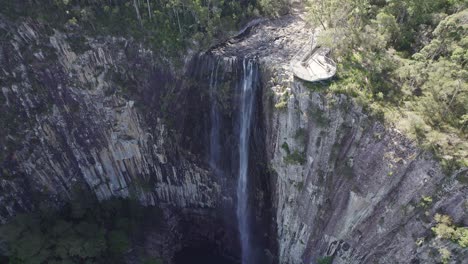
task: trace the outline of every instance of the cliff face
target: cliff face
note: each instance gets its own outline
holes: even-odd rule
[[[3,126],[0,141],[3,150],[1,163],[0,221],[6,221],[16,213],[38,209],[43,203],[59,206],[72,197],[77,186],[85,187],[101,200],[113,197],[131,197],[146,205],[156,205],[164,209],[165,229],[158,234],[150,234],[146,243],[152,253],[170,261],[176,251],[197,241],[212,241],[226,255],[238,256],[237,228],[235,221],[235,212],[238,153],[239,95],[239,84],[243,71],[243,58],[224,58],[208,55],[196,56],[187,63],[182,72],[173,71],[165,61],[140,44],[126,38],[83,38],[78,34],[58,32],[35,21],[25,21],[20,24],[1,19],[0,28],[5,37],[0,48]],[[259,234],[259,241],[264,241],[270,231],[269,200],[269,183],[265,177],[264,143],[261,110],[261,89],[256,89],[258,95],[253,117],[258,129],[252,133],[251,159],[262,166],[252,168],[250,173],[258,176],[251,183],[251,192],[260,194],[251,198],[259,205],[251,208],[257,220],[252,223]],[[216,106],[217,124],[211,114]],[[210,137],[216,134],[218,139],[214,143]],[[262,247],[255,250],[264,255]]]
[[[164,72],[157,68],[151,51],[124,39],[76,39],[72,36],[54,32],[34,22],[26,22],[17,27],[4,23],[0,26],[10,34],[9,41],[2,43],[1,56],[2,64],[2,97],[5,101],[3,107],[6,129],[2,139],[5,146],[11,141],[21,142],[20,147],[7,147],[3,173],[9,175],[8,179],[2,178],[2,201],[6,210],[1,213],[3,220],[13,213],[15,207],[30,207],[32,202],[30,195],[37,190],[63,199],[70,195],[71,187],[76,182],[85,183],[101,200],[113,196],[128,197],[132,195],[145,204],[154,204],[156,200],[182,207],[214,207],[219,190],[209,170],[191,161],[190,153],[182,153],[174,140],[168,140],[173,136],[160,113],[165,95],[174,85],[168,71]],[[181,114],[173,118],[182,118]]]
[[[259,252],[272,251],[265,255],[276,255],[279,263],[315,263],[319,257],[333,256],[333,263],[436,263],[438,259],[433,252],[440,245],[452,250],[454,263],[462,263],[468,252],[449,242],[432,237],[433,215],[437,212],[451,215],[455,222],[466,226],[468,222],[466,211],[468,190],[459,180],[466,176],[466,168],[452,175],[444,175],[436,161],[395,130],[385,127],[370,118],[349,98],[312,91],[293,78],[289,70],[289,59],[307,42],[311,32],[299,16],[292,15],[273,21],[263,21],[247,30],[241,35],[189,61],[182,73],[172,70],[156,54],[134,41],[122,38],[83,38],[74,33],[63,34],[31,20],[18,24],[0,18],[0,75],[2,123],[1,134],[0,220],[5,221],[17,212],[37,208],[42,200],[59,205],[73,194],[73,186],[80,184],[104,199],[114,196],[135,198],[148,205],[163,205],[168,231],[149,237],[148,247],[163,248],[160,253],[167,259],[195,237],[217,241],[229,254],[238,255],[237,231],[235,225],[235,188],[237,179],[238,87],[242,72],[243,58],[256,58],[261,73],[251,136],[249,166],[252,219]],[[421,203],[422,198],[431,196],[431,204]],[[189,228],[191,221],[197,229]]]
[[[240,54],[259,57],[262,71],[264,116],[266,127],[266,148],[272,184],[272,206],[276,212],[276,222],[279,263],[315,263],[319,258],[331,257],[334,263],[438,263],[441,259],[438,250],[445,247],[452,252],[451,263],[462,263],[468,255],[468,251],[450,242],[434,238],[431,228],[435,224],[433,218],[436,213],[451,215],[456,223],[462,226],[468,225],[468,217],[466,213],[468,188],[463,182],[467,175],[467,167],[447,176],[433,157],[395,129],[385,127],[375,119],[369,118],[354,101],[344,96],[327,95],[326,91],[316,92],[304,86],[303,82],[292,77],[289,64],[290,60],[301,47],[306,44],[311,33],[298,13],[273,21],[265,22],[251,29],[248,37],[233,40],[229,45],[217,48],[214,52],[221,55]]]
[[[334,256],[334,263],[436,263],[440,260],[429,252],[442,244],[434,239],[430,229],[434,224],[433,217],[436,212],[451,215],[455,221],[466,226],[467,222],[466,207],[467,187],[457,180],[466,170],[448,176],[443,173],[436,161],[395,130],[384,128],[381,124],[371,121],[359,108],[344,97],[333,96],[328,98],[318,93],[310,92],[299,83],[292,82],[291,93],[285,109],[272,113],[268,129],[268,155],[273,168],[276,172],[274,192],[279,245],[280,263],[308,263],[324,256]],[[460,263],[467,255],[467,250],[454,247],[453,263]],[[291,160],[293,153],[300,153],[304,160]],[[423,197],[431,197],[431,204],[423,204]],[[443,246],[452,248],[451,242],[445,242]]]

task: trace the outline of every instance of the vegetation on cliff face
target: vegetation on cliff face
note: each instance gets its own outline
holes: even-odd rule
[[[284,13],[287,9],[283,1],[260,0],[257,4],[257,1],[215,0],[114,0],[110,1],[88,0],[22,0],[18,1],[0,0],[1,13],[12,19],[24,18],[24,17],[36,19],[68,32],[76,32],[82,34],[107,35],[133,37],[150,45],[153,50],[165,56],[175,58],[184,54],[187,48],[201,50],[212,44],[215,39],[221,40],[228,36],[250,18],[263,14],[274,15]]]
[[[437,224],[431,229],[437,237],[441,239],[447,239],[451,240],[459,245],[464,248],[468,247],[468,227],[458,227],[453,224],[453,221],[450,216],[446,215],[437,214],[433,217]]]
[[[331,92],[342,93],[352,96],[373,114],[414,138],[424,148],[434,152],[448,171],[464,166],[468,166],[468,145],[467,141],[468,119],[468,13],[466,2],[457,0],[436,0],[432,1],[410,0],[394,0],[390,1],[370,0],[309,0],[309,18],[313,24],[319,26],[319,43],[332,48],[332,55],[338,63],[337,79],[327,86]]]

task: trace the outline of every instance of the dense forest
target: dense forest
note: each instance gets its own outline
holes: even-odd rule
[[[170,55],[173,59],[184,54],[185,49],[190,48],[200,50],[212,44],[215,40],[219,41],[224,39],[250,19],[265,14],[275,16],[287,11],[286,5],[281,1],[262,0],[258,1],[214,0],[111,0],[106,1],[96,0],[23,0],[19,1],[1,0],[2,13],[13,19],[28,17],[50,24],[56,28],[80,34],[101,35],[113,35],[133,37],[148,44],[156,51],[162,54]]]
[[[321,44],[332,48],[332,55],[338,62],[338,78],[330,84],[324,85],[329,92],[346,94],[356,98],[370,113],[413,138],[425,149],[435,153],[448,173],[468,164],[468,145],[467,141],[468,119],[468,13],[466,1],[448,0],[434,0],[428,1],[416,0],[376,1],[358,0],[341,1],[327,0],[310,0],[308,10],[311,23],[318,26],[319,40]],[[324,88],[316,85],[312,88]]]
[[[319,44],[330,48],[332,57],[338,64],[337,76],[329,82],[317,84],[307,84],[308,88],[330,94],[335,93],[351,96],[375,118],[411,137],[425,150],[434,153],[448,173],[468,165],[468,5],[465,0],[307,0],[305,6],[308,22],[315,28]],[[290,5],[282,0],[17,0],[0,0],[0,15],[12,20],[35,19],[56,29],[81,36],[121,36],[130,37],[145,44],[166,60],[180,66],[188,49],[200,51],[231,36],[251,19],[262,17],[275,17],[288,14]],[[46,205],[37,213],[18,216],[0,228],[0,262],[19,263],[121,263],[124,255],[131,249],[138,250],[135,244],[144,225],[149,225],[148,219],[158,219],[158,208],[145,208],[133,201],[116,199],[98,203],[95,198],[80,194],[60,210],[50,208]],[[455,228],[450,220],[438,215],[438,225],[433,229],[434,233],[466,247],[468,234],[467,228]],[[137,254],[142,263],[160,263],[158,259]],[[0,41],[7,41],[10,35],[0,28]]]
[[[39,210],[33,213],[19,214],[7,224],[0,227],[0,262],[13,264],[58,263],[125,263],[124,254],[130,254],[141,263],[148,264],[156,264],[161,263],[159,259],[144,254],[144,250],[140,248],[138,243],[144,236],[144,230],[157,229],[161,218],[159,209],[155,207],[143,207],[137,200],[115,198],[101,202],[97,201],[95,197],[88,192],[76,187],[71,201],[63,205],[61,209],[56,209],[45,203],[41,203]],[[36,197],[39,201],[42,197]]]

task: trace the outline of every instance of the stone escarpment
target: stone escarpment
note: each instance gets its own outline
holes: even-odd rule
[[[154,231],[148,230],[148,239],[141,242],[150,255],[160,256],[169,263],[181,248],[205,242],[216,247],[220,254],[235,259],[240,257],[235,213],[238,152],[236,148],[238,137],[239,87],[243,58],[224,58],[208,54],[196,56],[187,63],[183,71],[175,71],[158,55],[131,39],[106,37],[84,38],[77,33],[61,33],[36,21],[11,22],[3,17],[0,21],[2,37],[0,56],[2,70],[0,74],[2,94],[3,127],[0,142],[3,149],[1,167],[0,220],[5,221],[19,212],[34,211],[44,203],[58,207],[72,197],[76,186],[84,186],[100,200],[116,197],[138,199],[143,205],[155,205],[163,209],[164,225]],[[256,109],[252,112],[258,129],[252,134],[250,159],[261,166],[251,166],[250,175],[255,175],[250,186],[256,206],[252,208],[258,244],[272,244],[253,249],[262,257],[265,250],[273,253],[274,241],[266,242],[272,226],[269,208],[269,187],[265,171],[264,144],[262,125],[262,112]],[[216,105],[219,124],[215,127],[210,115],[212,107]],[[261,110],[261,89],[257,89],[258,106]],[[219,141],[212,143],[210,137],[216,131]],[[223,153],[212,153],[213,146]]]
[[[370,118],[357,103],[347,97],[312,91],[304,83],[294,78],[289,65],[290,60],[307,42],[312,32],[298,13],[273,21],[267,21],[251,29],[250,35],[218,48],[213,52],[226,55],[238,53],[258,57],[262,71],[264,115],[266,126],[266,147],[272,186],[272,207],[276,212],[276,222],[279,263],[314,263],[326,257],[333,263],[438,263],[441,258],[438,249],[445,248],[452,252],[451,263],[462,263],[467,257],[468,251],[452,242],[435,238],[431,230],[435,223],[433,217],[437,213],[450,215],[459,226],[468,226],[468,216],[466,212],[468,188],[465,183],[468,169],[464,168],[447,176],[433,157],[395,129],[385,127],[374,118]]]
[[[208,169],[193,162],[194,157],[189,153],[183,153],[172,138],[171,131],[160,112],[164,105],[163,99],[167,90],[177,86],[169,72],[159,70],[154,63],[152,52],[130,41],[115,38],[75,40],[72,36],[54,32],[47,32],[48,28],[33,22],[26,22],[17,27],[2,23],[2,29],[8,33],[10,41],[2,42],[2,89],[3,109],[7,133],[2,135],[6,153],[2,172],[9,179],[2,179],[3,190],[2,195],[3,211],[1,215],[3,220],[20,207],[30,208],[34,202],[30,194],[43,191],[60,199],[67,198],[74,182],[84,182],[101,200],[113,196],[125,197],[134,196],[145,204],[153,204],[159,200],[181,207],[214,207],[219,190]],[[82,41],[82,51],[76,51],[70,45],[79,45],[75,41]],[[9,141],[21,142],[20,147],[8,146]],[[174,118],[183,118],[182,114]]]
[[[467,222],[466,205],[467,187],[457,180],[467,173],[466,169],[449,176],[445,175],[432,157],[417,147],[397,131],[384,128],[380,123],[371,121],[359,108],[347,98],[336,96],[328,97],[309,91],[299,83],[292,82],[291,93],[285,109],[271,113],[267,147],[271,165],[275,172],[275,201],[280,263],[306,263],[328,256],[333,256],[333,263],[413,263],[436,263],[440,260],[434,252],[441,247],[447,247],[453,250],[453,263],[460,263],[467,255],[467,251],[448,241],[443,242],[435,240],[430,229],[434,224],[433,216],[438,212],[452,216],[456,222],[466,226]],[[422,202],[424,197],[431,197],[432,204],[426,205]],[[300,158],[293,159],[296,152]]]
[[[432,217],[437,212],[451,215],[458,224],[467,226],[466,201],[468,189],[459,180],[466,176],[466,168],[452,175],[445,175],[435,160],[394,129],[389,129],[368,117],[356,103],[345,97],[312,91],[293,78],[288,62],[309,40],[311,30],[299,15],[289,15],[276,20],[263,20],[244,31],[240,36],[191,59],[182,73],[171,69],[152,51],[132,40],[121,38],[82,38],[76,33],[61,33],[34,21],[15,23],[0,18],[0,67],[2,120],[1,137],[0,218],[5,221],[17,212],[35,210],[42,201],[53,202],[58,206],[72,195],[74,185],[84,185],[100,199],[112,197],[132,197],[147,205],[157,205],[163,207],[165,224],[162,231],[149,233],[144,245],[148,251],[169,261],[182,247],[205,240],[216,243],[223,255],[239,258],[239,250],[235,214],[238,153],[235,147],[238,143],[239,84],[244,58],[255,59],[261,72],[249,148],[250,206],[256,249],[264,262],[291,263],[313,263],[325,256],[331,256],[334,263],[434,263],[438,261],[436,249],[443,246],[451,250],[453,263],[462,263],[468,251],[455,246],[452,242],[435,239],[430,229],[434,224]],[[430,196],[433,203],[421,205],[421,198]]]

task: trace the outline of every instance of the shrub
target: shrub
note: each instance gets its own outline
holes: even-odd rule
[[[294,150],[285,157],[284,158],[284,162],[291,165],[294,164],[298,164],[302,165],[305,164],[306,161],[305,154],[304,152],[299,152],[298,150]]]
[[[447,215],[437,214],[433,217],[436,222],[436,226],[432,227],[432,231],[441,239],[447,239],[451,240],[456,243],[463,248],[468,247],[468,227],[456,227],[453,223],[451,217]]]
[[[347,94],[374,116],[397,127],[415,138],[421,147],[432,145],[438,148],[435,153],[449,174],[468,163],[465,135],[468,127],[468,100],[467,63],[468,53],[464,52],[467,48],[468,18],[467,4],[462,1],[392,1],[339,1],[309,0],[309,17],[314,26],[324,27],[316,42],[331,49],[331,55],[337,63],[337,74],[326,92]],[[428,133],[440,133],[445,140],[434,144]],[[432,31],[429,41],[421,41],[421,37]],[[402,18],[402,12],[409,15]],[[448,159],[442,157],[454,157]]]
[[[287,105],[287,101],[279,101],[279,102],[275,104],[275,108],[279,110],[284,109],[285,109]]]
[[[95,262],[100,263],[121,263],[122,255],[131,247],[130,236],[136,236],[141,231],[142,227],[159,221],[159,212],[156,208],[150,207],[145,208],[137,203],[115,198],[101,203],[95,200],[91,200],[84,194],[80,194],[78,198],[60,210],[55,210],[47,208],[35,213],[19,215],[14,218],[8,223],[0,227],[0,241],[5,244],[0,245],[0,259],[6,257],[12,263],[68,263],[71,259],[81,263]]]
[[[323,257],[317,259],[317,264],[332,264],[333,262],[333,257],[331,256],[327,256]]]

